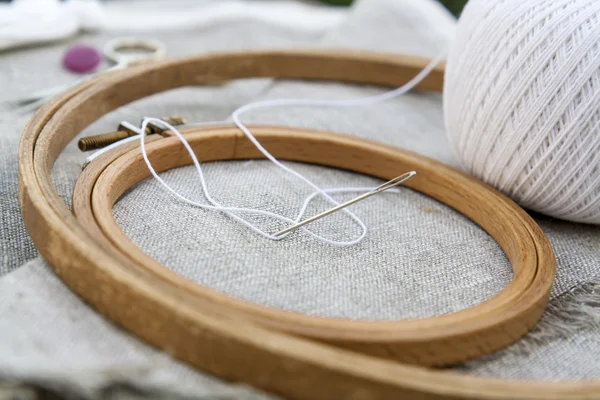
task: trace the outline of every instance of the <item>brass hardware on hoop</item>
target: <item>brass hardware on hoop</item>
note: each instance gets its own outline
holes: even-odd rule
[[[117,131],[87,137],[83,138],[78,141],[78,146],[81,151],[88,151],[100,149],[126,138],[138,135],[140,131],[132,125],[123,122],[118,125]],[[186,120],[179,116],[169,116],[161,118],[162,120],[173,126],[186,124]],[[165,130],[164,128],[153,123],[149,122],[147,125],[145,132],[147,135],[154,134],[162,134]]]

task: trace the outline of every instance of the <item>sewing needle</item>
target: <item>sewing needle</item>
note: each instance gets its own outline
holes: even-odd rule
[[[390,180],[370,191],[348,201],[323,212],[312,217],[306,219],[296,224],[277,232],[274,236],[280,236],[298,228],[322,218],[326,216],[349,206],[374,195],[399,185],[407,180],[416,174],[416,171],[410,171]]]

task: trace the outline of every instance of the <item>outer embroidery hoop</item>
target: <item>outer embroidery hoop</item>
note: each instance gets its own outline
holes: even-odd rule
[[[144,268],[112,245],[107,247],[101,231],[77,220],[60,199],[52,185],[49,172],[54,162],[67,143],[84,127],[107,112],[131,101],[171,88],[248,77],[305,78],[398,86],[410,79],[425,65],[423,60],[393,56],[305,51],[301,52],[267,52],[219,54],[137,67],[88,82],[55,99],[40,110],[25,129],[20,150],[20,194],[24,221],[40,252],[69,286],[108,317],[147,341],[192,364],[224,378],[244,381],[264,389],[298,398],[340,398],[363,393],[365,398],[396,397],[401,394],[426,394],[432,398],[450,398],[479,396],[533,398],[573,397],[600,388],[596,383],[524,384],[477,378],[404,365],[298,338],[303,336],[374,355],[402,359],[402,349],[415,348],[411,362],[441,364],[475,356],[508,344],[526,332],[543,312],[554,273],[554,259],[547,239],[527,214],[507,199],[472,178],[425,158],[390,147],[326,133],[314,133],[308,140],[290,130],[285,134],[270,134],[281,143],[274,155],[283,159],[314,162],[310,154],[293,152],[285,142],[296,136],[296,144],[311,145],[311,139],[318,138],[319,143],[372,154],[371,166],[363,167],[348,164],[341,155],[337,166],[382,177],[381,160],[397,169],[399,160],[416,163],[427,172],[408,186],[434,194],[447,204],[458,200],[450,194],[455,184],[480,187],[475,191],[466,190],[463,195],[475,199],[484,193],[488,200],[506,210],[502,217],[512,222],[499,228],[496,221],[487,221],[469,201],[452,205],[493,233],[516,268],[514,293],[504,296],[508,305],[497,309],[488,305],[503,294],[479,306],[489,317],[483,316],[487,333],[469,317],[437,337],[421,333],[430,343],[420,347],[400,334],[400,340],[387,328],[356,329],[364,336],[319,336],[319,330],[304,329],[296,331],[255,319],[253,315],[224,305],[217,307],[210,297],[202,298],[157,275],[151,268]],[[192,139],[195,143],[212,136],[214,144],[221,135],[221,159],[234,159],[233,148],[241,158],[252,157],[252,152],[235,133],[226,134],[212,130]],[[102,196],[89,201],[106,211],[128,183],[112,181],[103,209]],[[491,331],[490,344],[477,352],[466,351],[472,338],[487,336]],[[442,68],[420,85],[426,89],[441,89]],[[160,157],[160,148],[175,144],[171,139],[162,139],[147,146],[153,157]],[[445,360],[440,349],[451,350],[454,345],[458,346],[453,356]],[[269,132],[255,129],[260,141],[268,140]],[[105,170],[127,159],[126,153]],[[365,339],[364,332],[373,333],[374,340]],[[518,296],[528,293],[512,303],[509,299]],[[168,163],[157,167],[158,171],[169,167]],[[332,165],[329,158],[321,164]]]

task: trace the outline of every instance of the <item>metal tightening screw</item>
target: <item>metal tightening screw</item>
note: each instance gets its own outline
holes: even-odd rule
[[[128,137],[137,135],[138,133],[124,125],[120,124],[117,131],[87,137],[83,138],[78,141],[78,148],[82,151],[87,151],[96,150],[105,147]],[[179,116],[168,116],[161,119],[173,126],[182,125],[186,123],[185,119]],[[145,132],[148,135],[157,133],[162,134],[164,128],[148,122]]]

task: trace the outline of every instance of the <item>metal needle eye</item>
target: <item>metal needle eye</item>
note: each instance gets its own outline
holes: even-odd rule
[[[333,213],[349,206],[374,195],[382,192],[399,185],[413,176],[416,175],[416,171],[410,171],[392,179],[393,180],[388,181],[372,190],[346,202],[300,222],[278,232],[273,236],[281,236],[298,228],[322,218]]]

